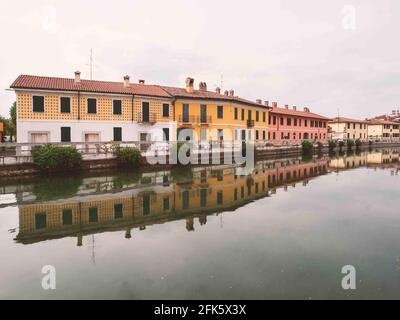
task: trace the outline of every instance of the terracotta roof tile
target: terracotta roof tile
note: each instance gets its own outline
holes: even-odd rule
[[[368,120],[360,120],[348,118],[342,117],[336,117],[332,119],[331,118],[331,122],[335,123],[339,122],[340,124],[341,122],[348,123],[368,123]]]
[[[160,87],[156,85],[135,84],[130,83],[129,87],[125,88],[123,82],[115,82],[91,80],[81,80],[79,84],[75,84],[74,79],[65,78],[49,77],[25,75],[21,75],[12,83],[11,88],[18,89],[44,89],[49,90],[72,91],[94,92],[101,93],[126,94],[130,94],[161,97],[171,97],[168,93]]]
[[[311,118],[325,120],[330,120],[330,119],[321,115],[315,113],[298,110],[289,109],[278,107],[273,107],[271,111],[270,110],[271,114],[281,114],[295,116]]]

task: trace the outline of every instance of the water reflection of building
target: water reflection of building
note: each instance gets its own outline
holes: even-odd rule
[[[185,219],[187,231],[195,231],[194,223],[197,218],[201,226],[206,224],[208,215],[233,210],[257,199],[268,196],[281,187],[295,186],[299,181],[305,186],[312,177],[327,173],[328,158],[321,158],[304,164],[300,159],[258,162],[252,174],[247,176],[235,176],[235,167],[206,168],[198,168],[181,177],[176,178],[169,172],[148,173],[141,176],[139,180],[133,182],[128,179],[119,184],[109,177],[84,179],[76,193],[63,200],[53,200],[45,201],[36,199],[33,193],[25,192],[18,197],[19,213],[19,233],[16,240],[23,243],[31,243],[49,239],[76,236],[78,245],[82,245],[82,237],[85,235],[109,231],[125,230],[125,238],[133,237],[133,229],[143,230],[149,225]]]
[[[399,166],[399,149],[385,149],[383,150],[375,150],[366,152],[352,153],[345,154],[341,156],[333,157],[329,160],[329,168],[335,171],[339,171],[361,167],[378,168],[392,168],[398,170]]]

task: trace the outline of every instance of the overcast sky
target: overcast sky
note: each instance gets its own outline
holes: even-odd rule
[[[19,74],[28,74],[67,77],[73,77],[74,70],[81,70],[83,78],[89,79],[89,52],[93,48],[94,65],[93,80],[122,81],[123,75],[129,74],[132,82],[142,78],[148,83],[183,86],[186,76],[194,76],[196,87],[199,81],[205,81],[211,91],[222,81],[224,90],[234,89],[236,95],[253,100],[258,98],[298,107],[309,106],[312,111],[328,116],[336,116],[339,108],[341,116],[363,118],[400,109],[400,1],[396,0],[312,0],[216,1],[212,0],[108,1],[49,1],[1,1],[0,6],[0,33],[2,41],[0,56],[0,114],[7,115],[10,104],[15,100],[14,92],[6,90]]]

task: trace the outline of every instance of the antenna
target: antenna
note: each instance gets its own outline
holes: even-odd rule
[[[91,47],[90,51],[89,64],[85,64],[88,65],[90,68],[90,80],[92,80],[93,76],[93,55],[92,53],[93,51]]]
[[[223,74],[221,74],[220,77],[220,86],[222,92],[223,90]]]

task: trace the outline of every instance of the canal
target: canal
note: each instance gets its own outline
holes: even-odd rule
[[[218,166],[203,168],[178,168],[166,171],[110,173],[87,176],[56,178],[39,178],[21,181],[2,181],[0,188],[0,298],[69,299],[109,298],[135,299],[303,299],[400,298],[400,200],[399,149],[383,149],[364,152],[319,157],[312,159],[292,158],[257,162],[254,172],[247,176],[235,176],[236,167]],[[342,289],[342,266],[354,265],[356,290]],[[56,289],[42,289],[42,266],[54,266]]]

